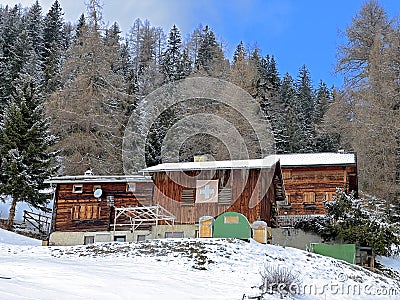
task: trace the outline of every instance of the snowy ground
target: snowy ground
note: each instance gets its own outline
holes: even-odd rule
[[[252,286],[260,285],[261,281],[259,272],[265,264],[289,268],[296,273],[301,281],[302,295],[296,295],[295,299],[400,299],[400,286],[398,281],[368,271],[359,267],[329,258],[290,248],[229,240],[204,239],[200,240],[190,239],[157,240],[135,244],[121,243],[113,243],[71,247],[40,247],[40,242],[13,234],[0,229],[0,299],[175,299],[242,299],[243,295],[257,295],[257,289],[251,289]],[[278,295],[266,295],[264,299],[280,299]],[[382,293],[392,293],[392,296],[381,296]]]

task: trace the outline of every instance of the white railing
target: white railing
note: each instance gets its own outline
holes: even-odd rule
[[[168,225],[172,225],[173,227],[176,218],[173,214],[160,205],[153,206],[148,206],[126,207],[115,208],[114,221],[113,227],[115,235],[116,226],[131,226],[132,232],[140,226],[151,225],[158,225],[159,221],[164,221]],[[121,219],[126,216],[125,220]]]

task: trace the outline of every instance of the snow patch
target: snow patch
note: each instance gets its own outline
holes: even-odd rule
[[[18,245],[27,246],[38,246],[42,244],[42,241],[31,238],[12,232],[5,230],[0,228],[0,244]]]

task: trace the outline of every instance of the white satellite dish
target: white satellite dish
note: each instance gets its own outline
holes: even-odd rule
[[[102,195],[102,190],[100,189],[96,189],[94,193],[94,197],[96,198],[100,198]]]

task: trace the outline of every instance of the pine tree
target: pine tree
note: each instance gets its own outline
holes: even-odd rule
[[[18,46],[21,34],[27,35],[23,25],[21,7],[15,5],[11,10],[8,6],[3,9],[1,19],[1,36],[0,41],[2,56],[0,62],[0,109],[9,101],[12,90],[12,82],[17,76],[22,66],[20,62],[24,59],[19,58],[21,47]]]
[[[65,59],[64,54],[68,45],[65,45],[66,40],[62,9],[58,1],[56,0],[51,7],[44,20],[44,81],[46,92],[50,93],[59,88],[61,83],[60,74],[63,60]]]
[[[321,122],[328,109],[329,106],[332,101],[331,97],[332,99],[331,93],[326,84],[326,83],[321,80],[317,89],[315,107],[313,117],[313,122],[317,124]]]
[[[196,68],[199,69],[201,68],[208,72],[211,69],[214,58],[215,60],[216,54],[216,49],[218,46],[214,33],[214,32],[209,29],[208,25],[207,25],[204,30],[202,36],[202,40],[198,51],[196,63]]]
[[[197,72],[204,73],[210,76],[218,78],[227,78],[229,75],[229,61],[226,60],[223,52],[220,46],[217,42],[214,32],[207,25],[203,31],[200,45],[198,51],[195,64],[195,68]]]
[[[29,35],[32,42],[33,47],[37,57],[39,58],[42,64],[45,47],[43,34],[44,28],[42,13],[42,8],[37,0],[27,12],[24,17],[24,21],[26,30],[27,30]]]
[[[301,129],[299,125],[298,113],[300,109],[299,103],[296,97],[296,92],[293,78],[287,72],[282,81],[281,89],[280,94],[281,100],[285,108],[285,122],[284,122],[282,146],[281,151],[284,153],[297,153],[301,148],[301,137],[302,139]]]
[[[50,146],[55,142],[54,137],[50,136],[48,131],[49,125],[43,105],[44,99],[41,92],[40,77],[40,70],[35,55],[31,55],[31,60],[26,62],[19,75],[13,82],[11,97],[4,110],[0,127],[0,154],[1,158],[0,167],[0,195],[10,195],[12,199],[7,226],[8,230],[12,230],[17,202],[26,202],[36,208],[45,210],[45,206],[48,201],[48,196],[39,192],[46,187],[44,180],[48,178],[53,171],[50,166],[54,155],[48,151]],[[31,54],[35,51],[31,50]]]
[[[161,65],[162,71],[164,78],[164,82],[169,82],[178,80],[184,78],[183,66],[182,65],[183,60],[182,49],[181,51],[182,45],[182,41],[180,31],[174,24],[170,31],[167,46],[162,56],[162,61]]]
[[[300,70],[296,84],[297,94],[296,96],[299,108],[298,112],[298,125],[300,129],[300,147],[299,152],[313,152],[315,148],[315,135],[313,123],[314,105],[314,98],[310,75],[307,68],[304,64]]]
[[[185,78],[189,76],[192,72],[193,68],[193,64],[189,56],[189,51],[186,47],[183,51],[180,64],[180,71],[182,78]]]
[[[241,41],[236,48],[236,49],[233,56],[233,65],[235,65],[237,64],[239,60],[244,60],[246,57],[246,50],[245,50],[243,42]]]
[[[284,130],[285,112],[285,108],[280,95],[280,86],[281,84],[274,57],[271,58],[268,54],[264,59],[259,56],[259,50],[256,48],[253,52],[250,59],[250,65],[255,72],[255,75],[252,81],[253,88],[251,94],[257,99],[264,114],[270,123],[272,128],[275,142],[275,150],[279,153],[284,152],[284,148],[283,144],[285,139],[283,135]]]
[[[275,58],[273,55],[269,58],[268,54],[266,59],[267,65],[266,63],[267,66],[266,71],[267,69],[266,77],[271,85],[273,90],[275,90],[275,91],[279,90],[281,82],[279,75]]]
[[[316,94],[316,98],[314,114],[313,121],[315,128],[315,152],[334,152],[339,149],[340,141],[340,134],[336,131],[329,128],[329,122],[325,119],[327,118],[326,114],[330,106],[333,102],[333,92],[327,88],[326,82],[320,81]]]

